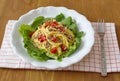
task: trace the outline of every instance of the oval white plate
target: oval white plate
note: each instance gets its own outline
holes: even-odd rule
[[[94,31],[91,24],[86,18],[86,17],[82,15],[74,10],[65,8],[66,7],[57,7],[49,6],[47,7],[42,7],[35,9],[32,10],[25,14],[21,16],[15,24],[14,27],[11,38],[11,42],[14,52],[21,57],[24,61],[28,62],[37,67],[40,67],[50,69],[54,69],[64,67],[66,67],[73,64],[78,62],[89,53],[94,43]],[[80,47],[76,52],[69,57],[64,58],[63,57],[62,62],[59,62],[55,60],[49,60],[45,62],[42,62],[34,59],[30,57],[27,53],[26,49],[24,47],[23,40],[18,31],[19,26],[24,23],[25,24],[30,24],[34,19],[35,18],[39,16],[50,17],[54,17],[59,14],[62,13],[66,16],[65,17],[71,16],[75,21],[76,19],[76,22],[79,28],[79,30],[83,30],[81,31],[85,32],[85,36],[83,37],[81,46]]]

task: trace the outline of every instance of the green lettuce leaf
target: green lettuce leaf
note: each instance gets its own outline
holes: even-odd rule
[[[62,13],[60,14],[55,17],[56,21],[61,21],[66,18],[65,17]]]
[[[31,27],[33,27],[36,31],[38,27],[38,26],[43,24],[44,22],[44,17],[42,16],[40,16],[36,18],[35,19],[31,25]]]
[[[68,28],[72,23],[72,18],[70,17],[68,17],[64,19],[60,22],[63,24],[67,26]]]
[[[23,24],[22,24],[19,28],[20,35],[24,37],[27,37],[27,35],[36,30],[29,25]]]

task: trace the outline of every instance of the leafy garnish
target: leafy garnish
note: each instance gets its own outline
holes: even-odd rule
[[[37,30],[38,26],[43,24],[44,22],[44,17],[42,16],[40,16],[36,18],[35,19],[31,25],[31,27],[32,27]]]
[[[62,13],[60,14],[55,17],[56,21],[61,21],[66,18],[65,17]]]

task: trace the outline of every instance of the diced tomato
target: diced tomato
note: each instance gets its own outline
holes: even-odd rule
[[[62,51],[63,51],[67,50],[66,46],[63,44],[61,46]]]
[[[52,35],[52,39],[50,39],[54,42],[57,42],[57,37],[53,36]]]
[[[54,27],[58,25],[58,22],[54,21],[55,22],[47,22],[45,23],[45,27],[50,26]]]
[[[58,25],[58,22],[54,21],[55,22],[51,22],[51,26],[55,27],[56,26]]]
[[[46,40],[46,36],[40,35],[39,34],[38,39],[40,42],[44,42]]]
[[[61,32],[65,30],[65,28],[64,27],[60,27],[57,29]]]
[[[34,33],[35,32],[31,32],[29,35],[30,39]]]
[[[57,53],[57,48],[55,47],[51,49],[51,52],[55,54]]]
[[[50,26],[52,24],[49,22],[45,22],[45,27]]]

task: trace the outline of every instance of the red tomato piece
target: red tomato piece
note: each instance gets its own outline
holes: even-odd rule
[[[45,27],[50,26],[54,27],[58,25],[58,22],[54,21],[55,22],[47,22],[45,23]]]
[[[50,26],[52,24],[49,22],[45,22],[45,27]]]
[[[46,40],[46,36],[40,35],[39,37],[38,35],[38,39],[40,42],[44,42]]]
[[[62,51],[63,51],[67,50],[66,46],[63,44],[61,46]]]
[[[55,54],[57,53],[57,48],[55,47],[51,49],[51,52]]]
[[[52,39],[50,39],[54,42],[57,42],[57,37],[53,36],[52,35]]]
[[[53,27],[58,25],[58,22],[54,21],[55,22],[51,22],[51,26],[53,26]]]
[[[58,30],[62,32],[63,31],[66,29],[63,27],[59,27]]]

